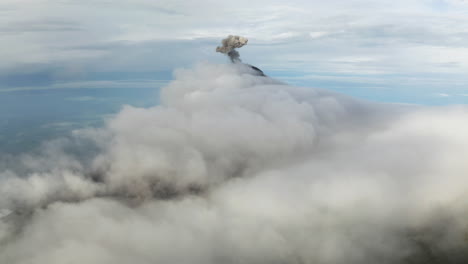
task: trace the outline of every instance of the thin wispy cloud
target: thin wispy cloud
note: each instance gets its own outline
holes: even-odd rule
[[[411,86],[424,94],[424,79],[431,73],[448,73],[450,77],[440,76],[440,82],[468,82],[466,75],[468,68],[468,15],[468,4],[464,1],[427,1],[423,0],[397,1],[372,1],[368,0],[334,1],[252,1],[241,0],[236,2],[200,1],[194,3],[187,1],[102,1],[2,1],[0,8],[8,9],[2,17],[0,31],[7,33],[0,36],[0,70],[5,74],[17,74],[34,65],[47,68],[58,82],[65,81],[60,74],[60,69],[80,69],[75,72],[71,70],[67,78],[73,80],[86,78],[87,72],[142,72],[170,70],[175,67],[190,65],[204,59],[219,62],[223,60],[211,52],[225,34],[234,33],[248,37],[252,44],[243,52],[252,62],[269,72],[280,64],[283,70],[301,71],[307,74],[322,72],[359,75],[365,74],[362,83],[370,76],[403,74],[423,80]],[[391,81],[391,77],[381,77],[380,82]]]

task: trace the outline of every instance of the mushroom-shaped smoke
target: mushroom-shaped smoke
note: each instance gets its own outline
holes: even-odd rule
[[[233,63],[240,62],[240,57],[239,53],[234,49],[239,48],[247,44],[248,40],[249,39],[239,36],[229,35],[228,37],[222,40],[222,46],[218,46],[216,49],[217,52],[223,53],[228,55]]]

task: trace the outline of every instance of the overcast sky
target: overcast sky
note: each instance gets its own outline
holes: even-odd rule
[[[181,0],[100,0],[1,0],[0,8],[0,92],[30,89],[69,88],[156,87],[171,79],[171,73],[175,68],[193,65],[200,61],[210,61],[227,63],[227,59],[213,51],[220,40],[229,34],[237,34],[249,38],[249,44],[240,50],[243,61],[256,65],[270,75],[293,84],[329,88],[357,95],[372,93],[380,101],[408,101],[404,97],[421,97],[429,103],[432,97],[459,103],[468,103],[468,0],[331,0],[327,1],[303,0],[216,1],[212,0],[191,1]],[[376,91],[385,91],[386,96],[393,92],[399,96],[389,99],[378,98]]]

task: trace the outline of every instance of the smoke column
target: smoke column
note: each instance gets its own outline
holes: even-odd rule
[[[239,48],[247,44],[248,40],[248,39],[243,37],[231,35],[228,36],[228,37],[222,40],[222,46],[218,46],[215,51],[228,55],[231,60],[233,63],[240,62],[240,54],[234,49]]]
[[[468,106],[428,107],[371,103],[321,89],[290,86],[269,77],[255,75],[253,69],[240,63],[221,65],[205,63],[189,69],[179,69],[174,72],[174,80],[161,91],[161,105],[152,108],[125,107],[102,128],[76,131],[68,138],[45,143],[39,154],[30,153],[0,159],[0,263],[17,264],[51,263],[58,264],[191,263],[195,264],[224,263],[294,264],[311,263],[355,264],[367,263],[404,264],[467,263],[468,202]],[[232,51],[230,41],[226,41],[226,52]]]

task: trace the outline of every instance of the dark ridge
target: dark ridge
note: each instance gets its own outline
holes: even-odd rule
[[[259,77],[260,76],[266,76],[263,71],[256,67],[252,65],[246,64],[247,65],[253,69],[254,70],[255,70]]]

